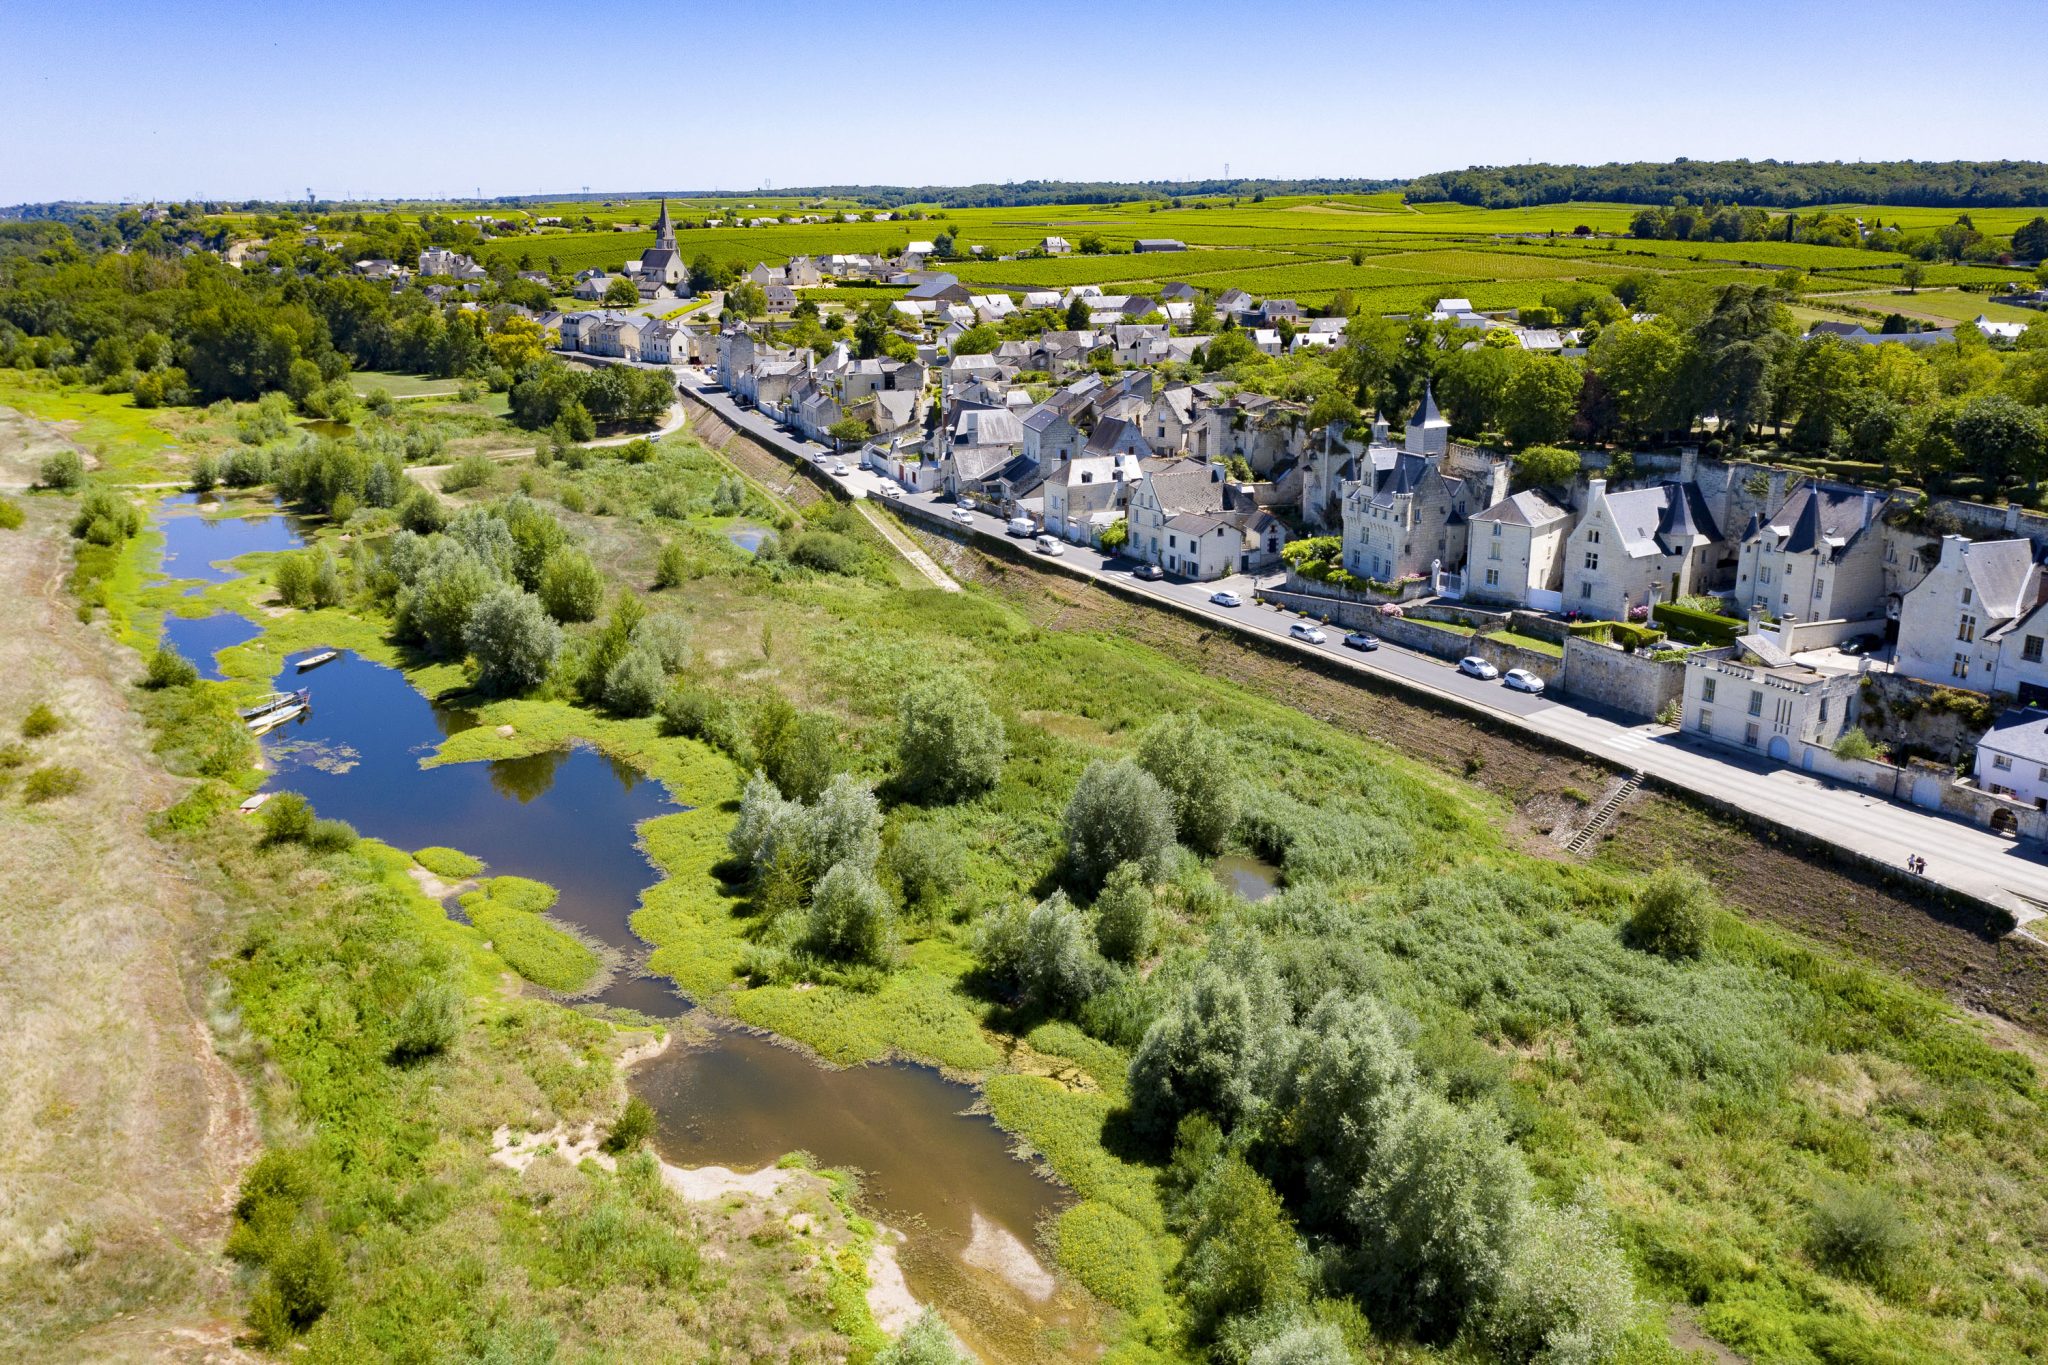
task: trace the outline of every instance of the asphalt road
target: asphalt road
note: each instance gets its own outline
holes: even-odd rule
[[[1083,576],[1117,579],[1125,589],[1177,603],[1234,628],[1283,640],[1288,647],[1330,655],[1365,674],[1392,677],[1419,684],[1533,732],[1740,808],[1896,868],[1911,854],[1927,859],[1926,879],[2007,907],[2024,925],[2041,916],[2048,901],[2048,863],[2038,845],[2022,845],[1982,828],[1719,746],[1683,739],[1673,727],[1632,722],[1466,676],[1454,664],[1384,642],[1370,654],[1342,646],[1343,631],[1329,628],[1321,646],[1289,638],[1289,628],[1299,617],[1253,601],[1253,578],[1241,575],[1215,583],[1135,579],[1136,562],[1065,544],[1058,564]],[[853,495],[932,509],[953,525],[999,539],[1007,536],[1004,520],[978,511],[962,517],[950,498],[901,490],[892,480],[846,461],[846,474],[828,473],[838,455],[751,409],[742,409],[701,369],[678,368],[681,385],[712,407],[728,424],[786,450],[796,450]],[[1246,605],[1230,609],[1209,601],[1220,587],[1235,590]]]

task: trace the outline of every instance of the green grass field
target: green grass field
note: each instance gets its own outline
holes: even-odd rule
[[[1940,322],[1969,322],[1981,314],[1995,321],[2039,322],[2043,315],[2037,310],[2025,309],[1995,302],[1983,295],[1966,293],[1957,290],[1924,289],[1911,293],[1895,291],[1827,296],[1813,301],[1820,305],[1836,302]]]
[[[375,389],[381,389],[394,399],[428,397],[455,396],[460,386],[459,380],[441,379],[389,371],[359,370],[351,373],[350,378],[358,395],[366,395]]]

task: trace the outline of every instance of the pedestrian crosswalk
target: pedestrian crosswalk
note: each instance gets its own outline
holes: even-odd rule
[[[1652,746],[1656,740],[1653,734],[1635,730],[1625,730],[1604,737],[1601,741],[1605,746],[1626,752],[1644,749]]]

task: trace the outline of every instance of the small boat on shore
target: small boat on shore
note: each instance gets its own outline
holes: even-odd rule
[[[295,667],[298,672],[305,672],[329,662],[339,657],[339,651],[330,649],[306,657],[297,661]]]

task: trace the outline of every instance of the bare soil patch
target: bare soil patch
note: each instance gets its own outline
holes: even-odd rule
[[[29,706],[47,702],[65,718],[62,730],[31,745],[37,762],[69,764],[83,775],[80,793],[33,806],[0,793],[0,1073],[0,1308],[0,1341],[31,1359],[217,1359],[232,1353],[232,1289],[219,1250],[237,1180],[257,1141],[251,1113],[235,1073],[216,1054],[207,1025],[207,983],[222,912],[197,896],[182,870],[149,835],[148,819],[182,791],[152,758],[150,734],[130,704],[137,659],[76,618],[63,584],[70,555],[56,500],[30,499],[28,526],[0,537],[0,725],[11,737]],[[26,455],[19,446],[0,448],[0,471],[15,474]]]

